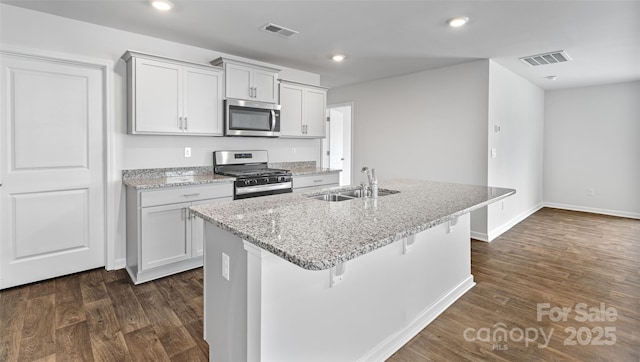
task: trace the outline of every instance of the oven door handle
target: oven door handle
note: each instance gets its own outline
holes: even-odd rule
[[[266,191],[288,189],[292,188],[292,182],[287,182],[279,183],[275,184],[259,185],[255,186],[239,187],[236,188],[236,194],[241,195]]]

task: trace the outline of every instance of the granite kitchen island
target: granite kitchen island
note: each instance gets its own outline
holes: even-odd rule
[[[380,188],[401,191],[375,199],[361,198],[335,202],[317,200],[308,197],[319,193],[296,193],[191,207],[192,212],[205,220],[204,302],[205,338],[210,346],[211,361],[270,360],[279,361],[384,360],[409,340],[474,285],[470,264],[470,211],[512,195],[516,190],[426,181],[396,180],[381,183]],[[333,194],[345,189],[333,188]]]

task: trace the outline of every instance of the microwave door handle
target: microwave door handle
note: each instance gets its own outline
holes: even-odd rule
[[[275,128],[276,120],[275,110],[271,110],[271,131],[274,132],[275,132]]]

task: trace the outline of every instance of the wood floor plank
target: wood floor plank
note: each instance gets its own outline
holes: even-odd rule
[[[121,279],[113,282],[106,283],[107,290],[116,315],[120,323],[120,326],[124,334],[137,330],[150,325],[149,321],[145,314],[143,309],[132,290],[132,286],[128,280]]]
[[[197,346],[196,343],[186,328],[182,325],[177,327],[172,325],[169,323],[162,323],[154,326],[154,330],[159,339],[162,346],[169,357],[172,357],[187,350]]]
[[[110,299],[102,299],[100,300],[86,304],[85,307],[87,318],[87,323],[90,336],[92,351],[95,361],[130,361],[131,359],[119,323],[112,305]]]
[[[27,300],[27,305],[18,358],[19,361],[31,361],[48,356],[55,353],[55,294],[50,294]]]
[[[79,275],[73,275],[66,278],[61,278],[56,281],[55,287],[56,299],[55,303],[56,323],[56,328],[60,328],[86,320],[85,311],[83,305],[84,304],[82,295]]]
[[[150,325],[145,327],[126,334],[125,333],[125,338],[131,357],[133,361],[170,361],[169,357],[165,351],[161,343],[159,338],[154,330]]]
[[[104,272],[98,269],[94,269],[80,274],[81,286],[81,291],[84,303],[90,303],[102,299],[108,298],[107,290],[106,289],[104,279]]]
[[[82,361],[87,362],[94,361],[89,330],[86,322],[84,321],[56,329],[56,359],[62,361]]]
[[[19,349],[26,312],[28,292],[28,287],[16,287],[0,293],[0,361],[14,361],[18,359]]]

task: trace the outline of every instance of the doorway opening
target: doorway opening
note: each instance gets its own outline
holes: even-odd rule
[[[350,185],[352,181],[352,155],[353,103],[343,103],[345,104],[328,105],[327,110],[326,137],[322,140],[322,167],[334,169],[341,169],[340,178],[340,185]]]

